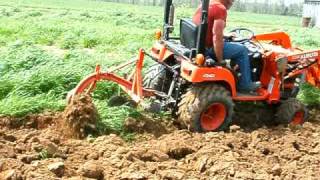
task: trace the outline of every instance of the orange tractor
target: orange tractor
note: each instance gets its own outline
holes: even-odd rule
[[[198,27],[189,19],[180,19],[180,37],[170,37],[173,31],[174,7],[171,0],[166,0],[164,10],[164,17],[163,34],[159,30],[156,34],[157,41],[148,52],[140,48],[137,58],[101,73],[100,66],[96,66],[95,72],[84,78],[69,94],[69,102],[76,94],[91,93],[94,89],[98,81],[104,80],[116,82],[137,104],[144,106],[149,103],[149,109],[172,111],[182,126],[193,131],[202,132],[224,130],[230,125],[234,111],[234,102],[241,101],[249,101],[253,102],[262,101],[277,108],[275,119],[280,123],[302,124],[307,118],[307,108],[296,99],[301,83],[306,82],[320,88],[320,50],[304,51],[298,48],[293,48],[289,36],[283,32],[268,33],[255,35],[251,30],[243,28],[235,28],[232,32],[236,34],[236,38],[228,40],[240,43],[248,48],[251,65],[253,80],[260,83],[260,87],[254,95],[237,93],[237,83],[239,76],[239,71],[236,64],[231,61],[227,61],[227,65],[222,67],[216,64],[215,60],[204,56],[207,27],[207,21],[209,0],[202,0],[202,21]],[[157,62],[143,75],[142,70],[145,56]],[[113,73],[129,65],[135,65],[133,72],[126,74],[122,77]]]

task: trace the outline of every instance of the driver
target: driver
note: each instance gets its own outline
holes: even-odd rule
[[[239,65],[241,76],[239,80],[238,87],[238,91],[246,93],[248,92],[250,93],[254,91],[258,88],[258,84],[252,82],[250,64],[248,55],[248,51],[246,47],[238,43],[228,42],[224,42],[224,36],[223,32],[226,25],[227,14],[227,10],[230,9],[233,4],[234,0],[211,0],[209,5],[208,12],[208,29],[206,39],[206,56],[209,56],[214,59],[219,63],[217,64],[223,65],[224,59],[230,59]],[[200,6],[193,17],[193,21],[196,25],[200,25],[201,21],[201,6]]]

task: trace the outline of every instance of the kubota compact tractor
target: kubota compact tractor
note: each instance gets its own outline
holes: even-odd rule
[[[176,115],[179,123],[190,130],[201,132],[224,130],[231,123],[235,101],[263,101],[270,105],[277,107],[276,120],[281,123],[303,124],[307,115],[306,107],[295,98],[303,81],[320,88],[320,50],[304,51],[298,48],[293,48],[289,36],[283,32],[268,33],[255,35],[251,30],[243,28],[233,29],[236,37],[228,40],[243,44],[248,48],[252,71],[253,80],[262,84],[255,95],[237,93],[237,82],[240,74],[236,64],[229,60],[226,66],[218,66],[213,59],[204,56],[207,27],[207,21],[209,0],[202,0],[202,12],[201,23],[198,27],[189,19],[180,19],[180,37],[170,37],[173,31],[174,7],[171,0],[166,0],[164,10],[164,17],[163,34],[159,30],[156,34],[157,41],[148,52],[140,48],[138,57],[114,68],[111,68],[102,73],[98,64],[95,72],[84,78],[69,94],[69,103],[75,95],[82,93],[89,93],[93,91],[98,81],[105,80],[116,82],[136,103],[144,105],[148,103],[144,100],[148,98],[149,108],[161,110],[170,110]],[[130,65],[135,65],[134,71],[122,77],[118,76],[114,72]],[[156,62],[143,76],[142,71],[145,56],[150,58]]]

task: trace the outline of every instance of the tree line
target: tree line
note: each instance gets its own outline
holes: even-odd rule
[[[232,9],[236,11],[260,13],[267,14],[286,15],[297,16],[301,16],[303,7],[303,3],[295,3],[285,4],[284,0],[279,0],[276,4],[274,1],[270,0],[236,0]],[[165,0],[100,0],[103,1],[112,2],[123,3],[134,4],[152,6],[163,6]],[[200,2],[199,0],[174,0],[174,4],[178,5],[176,6],[181,6],[192,7],[194,8],[198,6]]]

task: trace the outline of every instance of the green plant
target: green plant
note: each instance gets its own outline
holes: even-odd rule
[[[11,16],[12,14],[5,9],[2,9],[1,14],[4,16]]]
[[[43,160],[49,158],[49,154],[47,150],[46,149],[42,149],[39,153],[39,156],[41,160]]]
[[[89,12],[85,11],[86,12],[83,12],[79,15],[82,16],[83,16],[87,18],[91,18],[91,14],[90,16]]]
[[[308,84],[303,84],[302,89],[298,96],[303,102],[309,105],[313,105],[320,104],[320,90]]]
[[[99,39],[97,38],[97,34],[96,36],[93,32],[92,34],[85,35],[82,39],[82,43],[84,48],[92,48],[98,45],[99,43]]]
[[[17,8],[16,6],[12,11],[16,13],[19,12],[21,12],[21,9]]]
[[[135,136],[136,134],[135,133],[125,132],[121,132],[120,135],[121,138],[127,142],[132,142],[136,139]]]
[[[42,13],[37,11],[33,11],[35,12],[30,12],[28,15],[28,16],[33,17],[42,16]]]
[[[76,35],[72,34],[66,34],[63,38],[61,43],[60,46],[63,49],[71,49],[75,48],[78,43],[78,39]]]
[[[0,90],[0,100],[5,98],[13,89],[15,85],[15,82],[9,81],[0,80],[0,85],[1,83]]]

